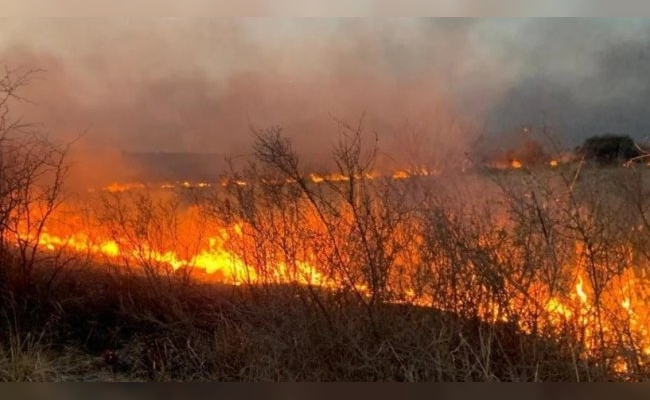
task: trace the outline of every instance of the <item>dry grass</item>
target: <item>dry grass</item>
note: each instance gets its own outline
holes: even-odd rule
[[[447,309],[400,304],[382,300],[370,302],[348,286],[327,290],[298,284],[229,286],[188,280],[180,272],[177,276],[125,273],[100,265],[70,262],[62,274],[58,265],[38,265],[28,285],[13,285],[10,260],[5,263],[2,297],[3,321],[0,332],[0,380],[7,381],[570,381],[645,380],[649,375],[642,365],[623,376],[606,365],[617,353],[584,355],[584,339],[571,325],[561,332],[524,333],[515,322],[487,323],[479,320],[475,306],[491,298],[479,298],[476,287],[488,288],[496,299],[507,299],[511,294],[498,285],[499,277],[512,280],[554,271],[554,260],[574,260],[569,244],[577,237],[601,250],[592,254],[594,268],[617,264],[616,243],[624,243],[644,249],[646,230],[626,232],[626,224],[638,221],[633,196],[627,194],[637,178],[628,171],[586,171],[574,190],[580,205],[589,206],[596,217],[577,219],[570,204],[541,208],[563,185],[559,177],[530,176],[521,171],[494,177],[498,184],[489,189],[509,201],[511,230],[498,229],[483,217],[482,199],[468,198],[466,203],[450,203],[441,193],[419,214],[428,217],[423,253],[440,257],[429,261],[438,269],[419,269],[398,278],[421,284],[423,292],[439,303],[452,300],[447,292],[465,301],[446,303]],[[258,224],[259,243],[278,244],[274,225]],[[624,339],[624,331],[613,351],[638,356]],[[380,284],[376,296],[389,300],[397,293]],[[449,216],[473,201],[472,212],[455,219]],[[493,242],[472,241],[476,234],[501,235]],[[486,271],[486,281],[453,280]],[[604,193],[612,197],[605,201],[594,193]],[[61,272],[54,281],[50,279],[52,270]],[[551,240],[543,240],[542,224]],[[377,242],[378,249],[394,242]],[[605,279],[597,269],[593,278]],[[614,278],[617,270],[606,269]],[[605,172],[617,179],[603,178]],[[350,235],[348,243],[358,239]]]
[[[192,199],[172,198],[166,203],[139,194],[128,201],[119,193],[89,212],[97,225],[141,252],[141,257],[125,257],[110,264],[68,257],[66,250],[43,252],[39,243],[60,204],[68,165],[64,162],[68,146],[55,144],[33,126],[8,119],[9,102],[33,72],[7,71],[0,92],[0,178],[0,381],[546,381],[643,380],[650,375],[629,316],[607,313],[612,283],[632,266],[644,274],[648,267],[650,193],[643,177],[617,172],[613,183],[598,173],[543,176],[527,171],[485,179],[485,175],[446,179],[364,179],[374,172],[379,151],[375,137],[364,137],[362,124],[355,128],[337,120],[340,137],[333,150],[333,161],[344,180],[314,185],[279,127],[255,133],[255,160],[242,169],[232,168],[229,183],[244,178],[249,184],[231,186],[201,200],[199,224],[181,229],[182,209]],[[149,250],[182,247],[192,255],[203,238],[206,215],[217,226],[241,225],[240,234],[223,248],[257,270],[259,282],[237,286],[200,283],[152,258]],[[558,327],[538,326],[549,315],[542,307],[553,296],[564,296],[573,291],[576,266],[580,267],[593,299],[587,312],[591,331],[588,336],[579,318]],[[333,290],[298,284],[278,284],[273,275],[281,262],[292,278],[304,278],[305,259],[335,284]],[[628,374],[614,374],[614,361],[622,354],[630,367]],[[429,307],[401,304],[409,291]]]
[[[5,326],[0,357],[0,379],[7,381],[433,381],[514,381],[607,379],[592,375],[596,370],[573,359],[556,342],[523,334],[509,324],[492,325],[464,319],[432,309],[403,305],[386,305],[370,320],[363,305],[341,300],[346,294],[324,293],[321,298],[333,317],[328,322],[300,286],[283,286],[259,288],[198,285],[172,287],[165,298],[150,297],[141,285],[149,285],[150,281],[133,276],[129,285],[118,284],[104,271],[88,271],[60,281],[46,293],[35,291],[4,307],[13,313]],[[18,326],[25,333],[16,333]]]
[[[50,279],[52,270],[61,270],[56,264],[37,267],[29,285],[13,285],[9,268],[5,268],[2,302],[3,318],[0,333],[0,380],[7,381],[588,381],[648,379],[648,371],[640,367],[623,376],[604,366],[616,352],[585,356],[583,339],[572,325],[552,335],[542,330],[534,334],[522,332],[516,322],[487,323],[480,320],[474,307],[482,302],[474,285],[490,289],[497,300],[511,294],[492,281],[474,283],[456,278],[484,270],[512,280],[523,272],[553,272],[553,257],[571,259],[560,234],[572,221],[562,208],[536,210],[542,200],[524,196],[531,187],[519,170],[516,175],[503,175],[497,179],[507,198],[519,207],[510,215],[514,228],[500,231],[498,242],[472,243],[475,232],[494,234],[494,228],[475,207],[476,214],[465,214],[462,219],[452,219],[434,207],[427,209],[429,235],[424,250],[439,256],[436,267],[452,260],[448,270],[417,270],[424,273],[399,277],[423,284],[423,292],[439,303],[451,298],[438,293],[449,293],[471,301],[450,304],[456,308],[424,307],[380,301],[371,303],[345,284],[335,291],[300,285],[227,285],[202,283],[176,276],[129,273],[116,274],[114,268],[84,263],[69,263],[54,281]],[[572,230],[602,247],[593,255],[611,263],[618,261],[608,244],[623,241],[642,248],[644,233],[635,232],[637,243],[628,236],[618,236],[634,214],[632,205],[621,206],[610,198],[611,208],[596,212],[630,211],[630,217],[619,213],[615,224],[607,218],[607,225],[574,225]],[[582,196],[581,204],[588,204],[596,189],[610,194],[630,174],[607,171],[618,176],[617,180],[601,179],[609,185],[576,186],[576,196]],[[522,240],[540,236],[538,221],[542,220],[557,242]],[[258,230],[261,240],[273,245],[273,231]],[[613,350],[623,352],[632,348],[623,340]],[[378,295],[391,296],[396,293],[379,288]],[[535,192],[542,196],[546,188],[538,185]],[[505,251],[509,258],[501,263],[500,253]],[[586,174],[583,182],[597,182]]]
[[[489,176],[479,174],[417,179],[359,179],[373,170],[377,148],[364,149],[360,129],[345,126],[333,156],[345,180],[316,185],[308,181],[296,155],[277,129],[257,134],[257,161],[241,171],[232,170],[232,182],[243,177],[249,185],[234,185],[201,200],[202,217],[221,227],[237,223],[240,230],[223,248],[257,270],[259,281],[239,286],[202,283],[146,257],[115,265],[64,258],[15,257],[9,245],[1,248],[0,290],[3,318],[0,327],[0,376],[1,380],[230,381],[571,381],[646,380],[650,374],[637,319],[619,306],[629,288],[619,283],[631,271],[644,278],[634,282],[634,290],[647,287],[650,196],[646,174],[636,170],[567,168],[551,171],[522,170]],[[143,195],[133,196],[131,204],[119,193],[103,206],[101,223],[136,246],[158,249],[182,239],[197,243],[202,230],[192,228],[188,235],[179,229],[182,203],[173,197],[169,207]],[[331,289],[302,284],[279,283],[274,275],[280,262],[293,277],[300,279],[302,260],[307,260],[335,285]],[[552,324],[557,315],[545,307],[556,299],[571,303],[574,317]],[[639,290],[633,306],[646,310],[650,295]],[[586,292],[583,303],[575,297],[578,274]],[[627,373],[615,373],[621,358],[628,367]],[[427,307],[404,301],[406,294]],[[26,241],[23,248],[35,249]]]

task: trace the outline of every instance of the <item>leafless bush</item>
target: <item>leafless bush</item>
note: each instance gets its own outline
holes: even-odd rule
[[[64,179],[68,170],[65,160],[66,153],[69,145],[57,145],[35,124],[24,123],[20,118],[12,118],[10,107],[12,102],[25,100],[19,96],[19,90],[30,82],[37,70],[12,70],[6,69],[0,81],[0,256],[3,261],[3,278],[13,280],[17,290],[29,286],[40,246],[39,240],[49,217],[60,204]]]
[[[95,209],[97,225],[88,229],[99,236],[100,240],[114,244],[114,250],[107,253],[106,264],[117,277],[135,275],[145,277],[149,282],[149,289],[157,296],[162,296],[178,283],[189,284],[193,266],[193,257],[203,249],[207,238],[206,234],[207,224],[199,213],[201,209],[190,203],[183,204],[178,194],[159,194],[145,192],[107,193],[102,196],[100,204]]]
[[[554,170],[540,168],[498,172],[489,180],[483,171],[446,177],[414,177],[402,179],[376,175],[379,147],[376,137],[363,130],[363,120],[355,127],[335,119],[340,138],[331,151],[336,171],[308,171],[279,127],[255,131],[254,158],[241,169],[232,164],[225,188],[219,188],[208,201],[184,203],[180,196],[140,192],[106,193],[87,220],[96,223],[87,229],[101,241],[116,245],[102,265],[110,270],[90,288],[72,284],[78,296],[56,304],[56,316],[67,324],[65,335],[96,336],[108,324],[117,332],[127,331],[126,344],[100,337],[99,342],[123,346],[123,355],[110,357],[111,367],[134,372],[133,378],[155,380],[192,379],[249,380],[575,380],[640,379],[648,376],[647,292],[649,202],[645,173],[638,168],[594,171],[578,165]],[[27,277],[33,275],[34,255],[44,223],[58,204],[64,168],[62,151],[59,164],[36,158],[37,169],[21,167],[10,156],[41,154],[45,145],[13,149],[0,160],[0,173],[30,178],[15,181],[32,189],[7,193],[0,201],[7,210],[1,226],[4,255],[14,254]],[[228,259],[215,257],[236,285],[228,291],[197,285],[188,290],[195,256],[205,250],[207,239],[219,240],[218,247],[240,267],[228,266]],[[76,312],[92,319],[88,333],[77,326]],[[35,236],[17,236],[26,222]],[[44,202],[45,210],[40,219],[30,216]],[[56,183],[37,190],[36,182]]]
[[[505,324],[509,330],[555,340],[566,356],[576,360],[574,370],[577,379],[602,379],[624,363],[630,376],[645,373],[643,320],[647,302],[640,289],[632,300],[630,272],[640,277],[647,267],[647,203],[642,180],[630,170],[611,171],[617,178],[575,165],[554,169],[542,167],[497,173],[491,181],[480,175],[458,176],[456,183],[437,178],[398,180],[373,176],[378,148],[372,136],[364,133],[361,124],[354,127],[336,120],[341,138],[331,153],[338,169],[331,178],[315,184],[279,127],[255,132],[255,159],[242,171],[233,170],[229,181],[236,182],[210,204],[213,212],[221,221],[241,221],[242,237],[229,245],[268,282],[277,282],[278,260],[296,273],[301,273],[301,260],[315,267],[323,282],[328,282],[340,292],[347,305],[361,304],[378,341],[390,320],[383,320],[381,308],[390,303],[408,302],[432,306],[466,319]],[[481,327],[482,353],[475,353],[472,359],[482,361],[487,377],[496,353],[511,364],[540,362],[541,342],[514,340],[519,352],[514,355],[512,338]],[[310,293],[331,326],[334,314],[317,290]]]
[[[234,243],[233,251],[244,256],[245,261],[259,272],[261,280],[269,282],[291,281],[336,287],[344,296],[353,295],[350,299],[364,304],[369,318],[374,321],[377,308],[389,301],[405,300],[404,280],[408,274],[407,248],[415,237],[412,214],[417,200],[408,189],[409,182],[396,182],[385,177],[374,179],[377,150],[376,138],[363,132],[362,121],[355,127],[336,120],[340,138],[333,148],[332,157],[337,169],[317,185],[300,163],[299,157],[277,127],[262,131],[255,130],[255,160],[242,172],[232,177],[231,181],[243,180],[246,184],[228,186],[228,194],[212,202],[212,208],[222,221],[243,221],[241,241]],[[282,277],[275,276],[280,264],[285,271]]]

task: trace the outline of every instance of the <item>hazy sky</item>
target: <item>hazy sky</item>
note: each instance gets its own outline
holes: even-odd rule
[[[639,139],[650,135],[650,20],[624,19],[246,19],[142,19],[4,19],[0,25],[0,61],[6,65],[45,69],[24,93],[37,105],[23,105],[19,111],[31,120],[42,122],[54,135],[72,135],[85,131],[88,145],[133,150],[242,152],[249,144],[249,123],[259,126],[280,125],[308,151],[318,151],[331,142],[337,130],[331,115],[354,123],[365,110],[368,124],[388,148],[424,137],[429,145],[459,147],[481,132],[493,135],[518,130],[523,124],[540,127],[544,120],[570,141],[579,141],[590,135],[611,132],[627,133]]]

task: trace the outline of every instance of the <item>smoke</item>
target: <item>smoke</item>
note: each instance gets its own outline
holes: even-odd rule
[[[610,133],[628,134],[639,141],[646,138],[650,132],[650,121],[645,117],[650,110],[650,84],[646,78],[647,72],[650,68],[650,20],[630,20],[570,19],[559,21],[555,20],[531,22],[519,30],[519,35],[529,39],[521,44],[517,50],[511,53],[517,60],[525,60],[519,76],[487,115],[487,123],[492,131],[515,129],[524,125],[540,126],[545,123],[553,126],[563,137],[568,145],[576,145],[589,136]]]
[[[300,152],[315,160],[327,153],[338,132],[333,116],[355,125],[363,114],[366,130],[377,133],[380,149],[399,159],[426,163],[468,150],[480,133],[492,135],[546,118],[573,139],[607,130],[636,134],[647,129],[648,85],[644,77],[649,30],[646,21],[590,20],[368,19],[13,19],[2,21],[0,59],[5,64],[45,69],[23,94],[36,104],[21,104],[18,112],[41,124],[56,137],[64,140],[84,134],[76,146],[77,154],[94,154],[78,164],[109,162],[111,175],[121,166],[126,177],[137,167],[118,160],[121,152],[197,152],[221,154],[247,154],[251,143],[250,126],[282,125]],[[90,176],[105,168],[95,167]]]

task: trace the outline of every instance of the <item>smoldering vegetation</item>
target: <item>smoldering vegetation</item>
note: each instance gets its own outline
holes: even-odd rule
[[[116,259],[65,247],[37,248],[38,236],[23,239],[21,248],[38,250],[34,258],[22,258],[8,245],[4,246],[3,305],[5,316],[1,376],[7,380],[156,380],[333,381],[590,381],[647,379],[647,194],[648,176],[644,166],[629,168],[590,168],[574,163],[558,169],[524,169],[396,179],[389,177],[369,178],[377,151],[365,145],[363,127],[342,125],[339,143],[331,155],[339,167],[337,178],[315,184],[279,128],[254,131],[253,162],[229,172],[232,179],[248,182],[221,187],[194,203],[202,210],[196,226],[183,230],[184,205],[177,209],[173,193],[164,198],[131,192],[108,194],[95,211],[122,251]],[[221,227],[237,226],[219,250],[234,257],[222,259],[224,271],[208,274],[198,265],[176,266],[156,255],[169,248],[210,234],[209,221]],[[234,285],[211,282],[228,280],[227,260],[237,265],[236,259],[251,270]],[[11,228],[6,228],[2,237],[10,238]],[[24,197],[24,204],[37,204]]]
[[[628,168],[592,168],[581,163],[489,171],[467,162],[484,130],[519,130],[522,120],[560,99],[561,110],[579,110],[582,117],[594,110],[564,78],[571,62],[536,80],[518,69],[547,59],[543,39],[531,51],[518,47],[485,48],[474,45],[484,26],[474,20],[429,25],[427,21],[378,27],[359,20],[300,27],[306,42],[295,42],[275,26],[257,26],[245,33],[239,23],[183,22],[171,31],[162,22],[123,21],[113,26],[74,21],[59,29],[27,21],[10,26],[17,43],[4,49],[5,57],[47,69],[46,75],[8,71],[2,83],[0,139],[1,277],[0,380],[452,381],[571,381],[648,380],[648,175],[642,163]],[[170,180],[189,172],[197,179],[213,177],[215,167],[226,184],[198,190],[86,192],[115,180]],[[580,72],[580,85],[615,75],[616,63],[607,57]],[[599,120],[595,130],[632,129],[636,117]],[[576,35],[566,48],[550,51],[558,60],[577,44],[600,53],[584,35]],[[623,56],[643,54],[628,32],[619,37],[630,42]],[[533,23],[522,30],[538,40],[549,30]],[[47,127],[16,123],[24,112]],[[397,168],[407,171],[401,180],[376,171],[393,172]],[[519,109],[525,94],[541,101]],[[484,115],[496,116],[490,129],[483,127]],[[623,93],[615,78],[607,93]],[[588,99],[604,98],[593,84]],[[587,22],[581,29],[610,32]],[[213,154],[231,155],[223,162],[212,159]],[[265,36],[276,46],[259,45]],[[518,53],[542,55],[514,59]],[[220,51],[204,53],[209,43]]]

